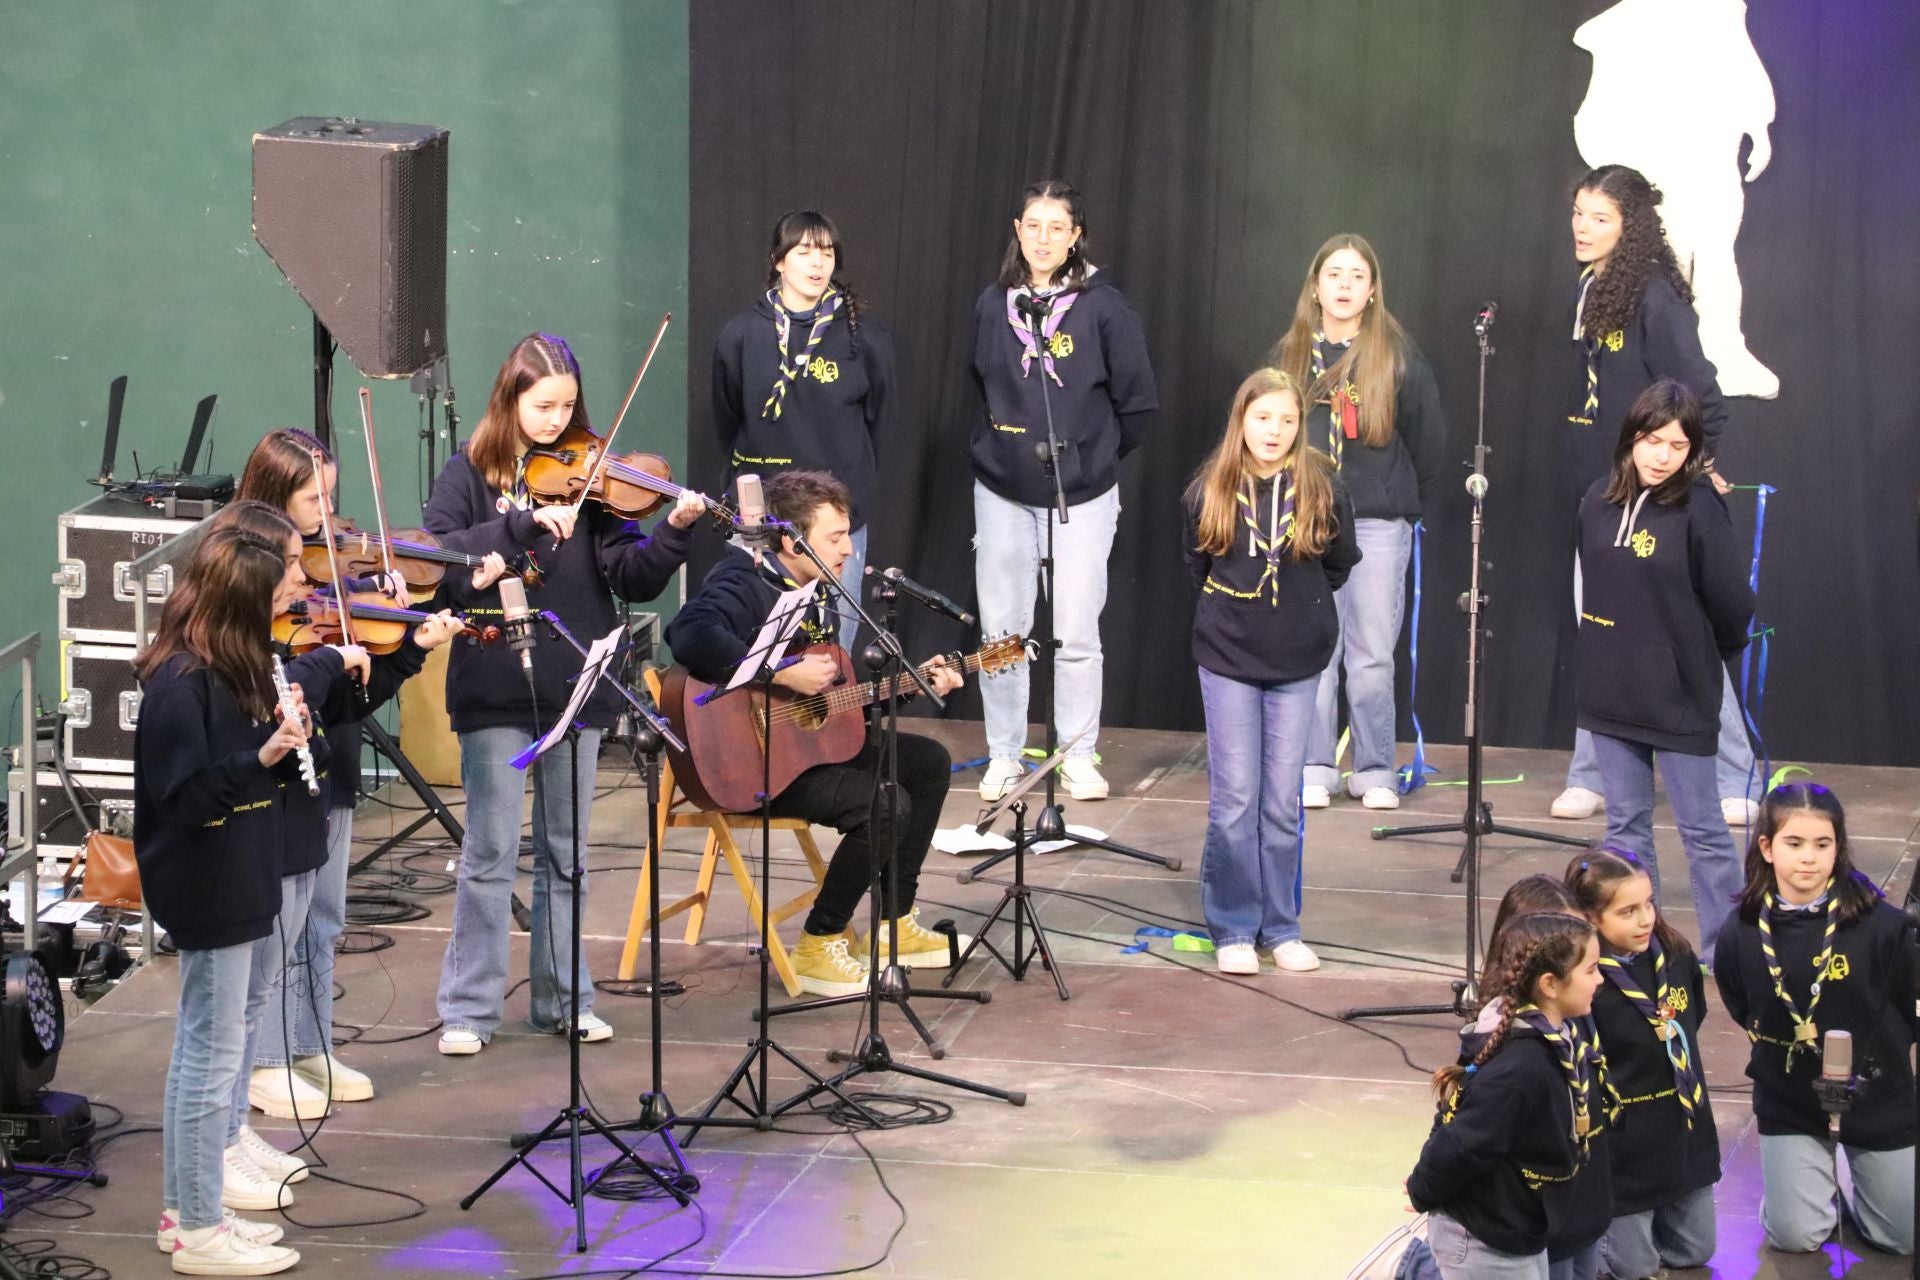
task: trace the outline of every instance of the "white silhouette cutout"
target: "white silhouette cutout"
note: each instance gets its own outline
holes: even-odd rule
[[[1770,80],[1746,29],[1744,0],[1622,0],[1577,28],[1573,42],[1594,57],[1588,93],[1573,119],[1576,144],[1587,165],[1624,164],[1639,170],[1665,194],[1660,209],[1668,239],[1693,287],[1703,349],[1715,366],[1723,394],[1773,399],[1779,392],[1779,378],[1749,351],[1741,326],[1741,288],[1734,248],[1745,205],[1738,155],[1744,138],[1753,139],[1744,181],[1756,180],[1771,159],[1768,131],[1776,106]],[[1665,73],[1670,54],[1685,53],[1685,69]]]

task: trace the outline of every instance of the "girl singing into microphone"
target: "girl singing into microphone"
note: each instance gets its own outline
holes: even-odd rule
[[[266,1275],[294,1266],[299,1254],[278,1244],[280,1227],[236,1219],[222,1205],[231,1115],[246,1046],[245,1011],[256,944],[271,933],[281,904],[283,832],[282,780],[302,786],[294,755],[305,746],[323,764],[325,741],[309,739],[305,718],[281,718],[272,676],[270,621],[302,585],[297,538],[274,539],[236,528],[211,531],[188,564],[181,585],[164,608],[155,637],[133,661],[144,694],[135,740],[135,845],[147,907],[179,946],[179,1008],[165,1094],[161,1246],[172,1250],[174,1271],[205,1274]]]
[[[1786,1252],[1813,1252],[1826,1243],[1837,1223],[1836,1145],[1846,1153],[1853,1189],[1848,1211],[1871,1245],[1903,1255],[1913,1253],[1915,1114],[1911,1052],[1914,1039],[1914,976],[1910,962],[1911,924],[1851,862],[1842,805],[1829,789],[1807,781],[1778,786],[1765,797],[1746,857],[1747,882],[1736,913],[1723,928],[1712,966],[1724,1005],[1749,1036],[1753,1110],[1759,1122],[1763,1188],[1761,1219],[1768,1245]],[[1852,1037],[1851,1088],[1844,1077],[1822,1095],[1823,1067],[1837,1029]]]
[[[886,432],[894,388],[894,349],[890,335],[869,317],[843,277],[846,261],[843,241],[830,217],[804,208],[783,214],[772,228],[765,293],[752,306],[729,321],[717,339],[713,357],[712,402],[715,431],[728,455],[728,485],[741,471],[767,476],[785,470],[827,471],[848,486],[853,496],[852,552],[841,571],[841,581],[857,592],[867,559],[868,525],[876,501],[876,446]],[[837,627],[841,646],[852,649],[858,616],[844,611]]]
[[[564,709],[582,658],[566,641],[534,636],[531,675],[523,674],[520,654],[507,645],[454,648],[447,685],[447,709],[460,740],[467,815],[450,940],[438,990],[441,1054],[478,1054],[500,1026],[508,965],[509,908],[520,842],[522,801],[529,773],[534,785],[530,1024],[540,1033],[565,1034],[574,995],[569,969],[555,960],[567,953],[576,842],[583,857],[601,732],[613,720],[618,704],[610,690],[598,690],[586,706],[587,729],[544,754],[524,774],[510,763]],[[616,626],[615,597],[643,603],[661,594],[684,561],[704,502],[689,488],[650,536],[597,504],[536,506],[524,480],[528,449],[553,444],[573,424],[589,427],[578,363],[564,339],[536,332],[517,343],[501,366],[476,432],[443,469],[424,510],[424,525],[450,547],[475,554],[537,552],[544,578],[529,594],[533,609],[552,613],[584,644]],[[586,1041],[606,1041],[613,1029],[592,1011],[594,985],[582,971],[577,1032]],[[450,577],[448,602],[464,608],[473,592]]]
[[[1364,237],[1345,233],[1328,239],[1316,253],[1287,332],[1276,346],[1272,362],[1308,390],[1307,441],[1332,459],[1354,503],[1354,536],[1363,556],[1335,597],[1340,629],[1334,652],[1318,684],[1302,798],[1307,808],[1325,807],[1340,784],[1337,751],[1342,670],[1354,753],[1348,791],[1370,809],[1395,809],[1399,802],[1395,761],[1394,655],[1400,633],[1414,526],[1433,505],[1445,439],[1445,423],[1432,370],[1387,308],[1378,257]]]

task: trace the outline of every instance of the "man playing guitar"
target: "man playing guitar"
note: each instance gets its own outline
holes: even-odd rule
[[[889,873],[889,851],[873,847],[873,760],[879,745],[870,737],[854,759],[811,767],[775,796],[771,813],[832,827],[843,834],[791,957],[802,990],[823,995],[856,994],[867,987],[869,945],[863,937],[851,952],[845,933],[871,877],[872,859],[880,858],[883,892]],[[783,534],[778,550],[766,554],[761,564],[739,547],[732,547],[670,623],[665,636],[677,660],[697,680],[721,683],[747,654],[749,644],[781,593],[820,580],[820,568]],[[943,969],[950,963],[947,938],[918,924],[914,907],[918,878],[950,786],[951,762],[947,748],[933,739],[903,732],[898,735],[898,811],[894,825],[897,851],[891,861],[900,965]],[[765,480],[768,514],[797,528],[836,578],[851,550],[849,490],[829,474],[816,471],[785,471]],[[842,664],[827,652],[813,652],[777,673],[773,683],[802,696],[818,694],[845,679]],[[807,642],[830,645],[835,634],[823,599],[811,607],[802,629]],[[942,697],[964,683],[961,674],[941,658],[921,669]],[[881,963],[888,963],[886,929],[881,930]],[[733,697],[756,698],[749,690]]]

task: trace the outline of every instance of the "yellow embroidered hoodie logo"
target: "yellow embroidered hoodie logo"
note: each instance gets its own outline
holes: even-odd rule
[[[824,383],[831,383],[837,380],[839,373],[837,362],[828,360],[817,356],[808,364],[808,373],[814,380]]]
[[[1654,554],[1657,543],[1656,538],[1644,528],[1635,532],[1630,540],[1630,545],[1635,555],[1640,558],[1649,558]]]

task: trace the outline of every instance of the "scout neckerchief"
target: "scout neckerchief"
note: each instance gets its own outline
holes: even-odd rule
[[[1838,922],[1832,897],[1833,880],[1830,876],[1819,902],[1806,909],[1823,911],[1826,916],[1826,926],[1821,949],[1813,958],[1812,966],[1814,975],[1810,988],[1809,1002],[1804,1015],[1800,1013],[1785,988],[1782,971],[1774,947],[1769,917],[1775,906],[1774,894],[1769,890],[1764,896],[1758,922],[1762,951],[1775,993],[1785,1007],[1794,1026],[1793,1042],[1787,1046],[1786,1067],[1790,1072],[1794,1053],[1802,1047],[1812,1049],[1818,1042],[1819,1030],[1812,1019],[1822,991],[1821,979],[1832,957],[1833,943]]]
[[[1622,994],[1648,1022],[1663,1045],[1673,1070],[1676,1094],[1685,1114],[1688,1127],[1692,1127],[1695,1108],[1704,1101],[1700,1078],[1692,1064],[1685,1030],[1679,1018],[1666,975],[1666,956],[1656,935],[1650,940],[1648,953],[1652,958],[1655,976],[1654,991],[1651,996],[1637,988],[1637,980],[1625,962],[1610,956],[1603,956],[1600,962],[1603,975]]]
[[[807,644],[836,643],[837,631],[829,625],[825,588],[816,587],[815,595],[802,616],[800,631]],[[761,571],[768,579],[787,591],[799,589],[804,585],[790,574],[778,553],[763,557]]]
[[[1595,276],[1593,267],[1589,265],[1581,270],[1580,287],[1574,323],[1573,339],[1583,342],[1585,356],[1586,392],[1582,414],[1590,425],[1596,417],[1598,408],[1598,366],[1599,342],[1583,336],[1584,307]]]
[[[1336,470],[1341,465],[1345,441],[1358,439],[1358,399],[1357,390],[1350,381],[1333,391],[1328,402],[1330,409],[1329,434],[1329,452]],[[1328,365],[1321,345],[1329,342],[1323,333],[1316,332],[1312,334],[1311,353],[1311,374],[1315,383],[1326,375]],[[1352,346],[1350,339],[1347,343],[1331,344],[1346,347]]]
[[[779,367],[774,385],[762,412],[763,418],[779,420],[790,385],[806,368],[814,352],[844,301],[844,295],[830,286],[816,306],[807,341],[799,352],[790,356],[788,349],[792,318],[783,304],[777,289],[770,289],[766,296],[774,311],[779,358]]]
[[[1590,1107],[1593,1075],[1593,1055],[1587,1041],[1570,1020],[1565,1028],[1555,1029],[1537,1005],[1529,1003],[1514,1009],[1514,1017],[1534,1029],[1551,1045],[1568,1080],[1574,1116],[1571,1136],[1577,1139],[1584,1153],[1588,1145],[1593,1126]]]
[[[1055,336],[1067,313],[1080,295],[1078,291],[1036,295],[1053,297],[1053,305],[1043,321],[1038,340],[1034,335],[1028,318],[1020,315],[1017,308],[1017,298],[1033,291],[1021,288],[1007,289],[1006,309],[1007,321],[1015,332],[1021,346],[1020,365],[1023,377],[1028,376],[1035,356],[1040,355],[1045,373],[1059,386],[1065,386],[1055,370]]]
[[[1270,605],[1278,607],[1279,565],[1294,537],[1296,489],[1290,465],[1272,479],[1266,530],[1262,532],[1257,505],[1257,482],[1249,475],[1245,488],[1236,494],[1236,502],[1248,534],[1248,555],[1266,560],[1261,578],[1249,592],[1230,589],[1209,575],[1204,590],[1248,600],[1257,600],[1264,591],[1271,591]]]

